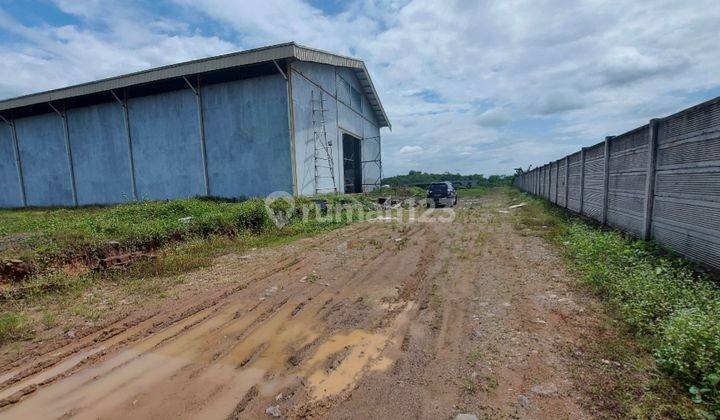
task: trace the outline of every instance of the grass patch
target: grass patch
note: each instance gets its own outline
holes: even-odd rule
[[[317,283],[319,279],[319,276],[314,270],[307,275],[307,282],[310,283]]]
[[[607,302],[615,316],[625,325],[641,347],[653,355],[658,367],[672,378],[696,404],[697,411],[708,416],[720,416],[720,289],[711,277],[693,272],[693,266],[685,260],[669,255],[656,245],[635,239],[616,231],[602,229],[577,217],[569,217],[560,209],[544,201],[530,197],[516,190],[510,194],[513,201],[522,200],[528,204],[516,213],[516,226],[521,230],[542,236],[556,243],[562,248],[569,266],[583,284]]]
[[[390,196],[397,197],[412,197],[420,199],[424,199],[427,193],[426,189],[412,186],[410,187],[403,187],[400,186],[396,187],[389,187],[377,188],[366,195],[373,198]]]
[[[568,355],[574,362],[572,366],[571,373],[583,393],[591,397],[583,402],[591,413],[608,413],[602,417],[619,417],[640,419],[661,418],[696,418],[700,416],[696,406],[689,398],[686,393],[678,389],[677,382],[670,376],[660,371],[655,360],[649,350],[647,340],[637,336],[627,324],[620,319],[604,317],[589,330],[584,341],[590,345],[583,346],[581,354]],[[572,345],[567,351],[575,351]]]
[[[28,327],[28,322],[24,315],[12,313],[2,313],[0,316],[0,342],[4,342],[12,340],[27,338],[31,333]]]
[[[52,267],[77,260],[91,262],[116,250],[127,252],[157,249],[169,243],[217,235],[235,236],[245,233],[264,233],[275,229],[264,202],[258,199],[252,199],[239,203],[196,198],[159,202],[142,202],[106,207],[92,207],[69,209],[36,209],[0,210],[0,259],[19,259],[30,264],[36,273],[43,273]],[[283,200],[274,201],[272,208],[278,215],[280,211],[286,215],[285,222],[292,223],[302,217],[301,205],[320,210],[311,198],[296,198],[296,205],[294,210]],[[368,206],[363,196],[328,195],[320,198],[333,205]]]
[[[485,194],[491,189],[487,187],[474,187],[472,188],[461,188],[456,190],[459,197],[471,197],[480,196]]]
[[[270,226],[270,221],[263,202],[259,200],[250,200],[240,203],[217,202],[199,199],[188,199],[166,202],[142,202],[102,208],[7,210],[0,210],[0,243],[4,244],[0,249],[0,258],[17,258],[31,264],[39,274],[51,267],[77,259],[89,261],[107,254],[112,245],[124,251],[155,249],[169,242],[216,234],[236,234],[247,230],[262,231]]]
[[[474,349],[468,356],[468,360],[471,365],[473,365],[477,363],[482,358],[484,354],[482,350],[478,349]]]
[[[470,394],[475,394],[478,390],[478,386],[473,379],[467,376],[466,376],[462,378],[462,387],[465,391],[466,392]]]
[[[432,309],[437,312],[441,309],[443,304],[443,300],[439,293],[439,287],[437,283],[432,283],[429,299],[429,304]]]

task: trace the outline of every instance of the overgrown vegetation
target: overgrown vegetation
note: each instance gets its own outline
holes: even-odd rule
[[[235,234],[247,230],[259,232],[268,227],[270,223],[263,201],[251,200],[240,203],[228,203],[197,199],[188,199],[165,202],[142,202],[103,208],[12,210],[0,210],[0,241],[3,245],[0,257],[17,258],[32,264],[39,273],[47,267],[76,258],[91,258],[104,255],[111,245],[127,251],[154,249],[172,240],[178,241],[191,237],[218,234]]]
[[[399,186],[394,186],[392,187],[387,187],[377,188],[367,194],[371,197],[381,197],[385,196],[404,197],[412,197],[416,198],[421,199],[425,198],[427,194],[427,190],[416,186],[407,187]]]
[[[720,414],[720,288],[711,276],[696,273],[687,261],[670,255],[654,244],[634,239],[620,232],[603,229],[574,217],[569,217],[557,208],[515,190],[515,201],[525,201],[527,205],[519,209],[518,223],[525,232],[542,235],[562,246],[571,268],[591,290],[606,300],[618,318],[624,322],[639,341],[655,358],[658,367],[674,378],[690,395],[702,414],[712,418]]]
[[[459,197],[472,197],[481,196],[487,193],[491,189],[488,187],[474,187],[470,188],[466,188],[458,189],[457,192]]]
[[[0,314],[0,343],[9,340],[23,338],[27,335],[27,323],[23,316],[19,314],[9,313]]]
[[[418,186],[425,187],[433,182],[450,181],[454,181],[472,182],[472,187],[491,187],[508,186],[512,184],[514,176],[502,175],[493,175],[486,177],[482,174],[463,175],[459,174],[453,174],[448,172],[440,174],[432,173],[427,173],[412,170],[406,175],[400,175],[384,178],[382,183],[392,186]]]
[[[78,258],[88,260],[107,254],[110,248],[130,251],[156,249],[167,243],[183,241],[191,238],[218,235],[234,236],[244,232],[262,233],[274,228],[263,201],[258,199],[235,203],[204,199],[186,199],[161,202],[145,202],[126,204],[109,207],[96,207],[69,209],[0,210],[0,258],[15,258],[29,263],[41,274],[45,268]],[[321,197],[330,204],[362,204],[361,197],[335,196]],[[297,220],[302,216],[301,205],[315,206],[314,199],[299,199],[288,222]],[[288,210],[289,206],[285,200],[278,200],[272,205],[278,210]]]

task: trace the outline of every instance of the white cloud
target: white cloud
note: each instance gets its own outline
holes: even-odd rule
[[[493,108],[488,110],[481,113],[476,119],[476,121],[479,125],[487,127],[499,127],[506,126],[511,120],[510,116],[508,111],[502,108]]]
[[[418,154],[423,152],[425,150],[420,146],[416,146],[406,145],[402,147],[401,147],[398,153],[400,154],[409,155],[413,155]]]
[[[120,6],[106,7],[99,10],[97,17],[92,14],[93,7],[85,9],[72,2],[67,3],[77,6],[69,10],[84,10],[83,17],[93,16],[91,22],[112,22],[112,26],[101,30],[92,30],[78,26],[55,26],[29,27],[21,24],[0,10],[0,29],[22,39],[0,49],[0,97],[10,97],[80,83],[166,64],[223,53],[237,49],[234,45],[215,36],[208,37],[192,33],[178,33],[181,23],[173,25],[171,31],[167,30],[170,20],[154,18],[133,10],[127,10]]]
[[[173,16],[156,17],[144,10],[140,1],[108,3],[100,0],[57,0],[62,9],[83,21],[79,26],[26,27],[0,12],[0,29],[20,39],[0,49],[0,96],[10,96],[197,57],[292,40],[318,48],[364,58],[395,128],[383,134],[384,169],[388,175],[413,169],[457,172],[510,173],[513,167],[548,162],[583,145],[588,145],[699,101],[702,92],[720,88],[720,25],[720,8],[715,0],[684,2],[645,0],[608,2],[599,0],[508,0],[488,1],[454,0],[439,2],[432,0],[355,0],[344,4],[345,10],[331,15],[301,0],[236,1],[232,0],[171,0]],[[408,154],[418,146],[423,153]]]

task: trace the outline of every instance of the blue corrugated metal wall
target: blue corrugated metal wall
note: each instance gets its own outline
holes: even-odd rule
[[[16,162],[15,149],[13,143],[11,127],[6,124],[0,123],[0,181],[0,207],[17,207],[22,205],[22,199],[17,167]]]
[[[197,105],[194,93],[189,89],[148,96],[128,100],[128,110],[130,119],[131,135],[136,175],[136,186],[139,198],[152,200],[205,195],[204,173],[199,130],[199,123]]]
[[[67,113],[69,134],[75,172],[78,204],[83,205],[99,203],[113,203],[133,200],[129,154],[123,110],[119,103],[107,103],[83,108],[70,109]]]
[[[234,82],[212,85],[202,89],[203,109],[205,122],[206,144],[211,195],[228,197],[249,196],[264,196],[274,191],[285,191],[292,194],[292,176],[286,81],[279,74]]]
[[[277,190],[292,192],[292,178],[287,92],[285,79],[278,74],[201,87],[209,185],[209,192],[205,186],[205,164],[203,157],[197,97],[191,88],[129,99],[127,105],[130,133],[128,138],[123,105],[115,102],[69,109],[66,113],[70,155],[68,151],[63,118],[48,107],[49,113],[15,120],[19,151],[24,173],[24,182],[29,206],[74,206],[70,156],[73,164],[78,205],[111,204],[133,200],[133,173],[138,198],[151,200],[210,195],[232,198],[264,195]],[[23,203],[11,126],[2,122],[0,131],[0,207],[21,207]]]
[[[65,140],[63,120],[55,112],[21,119],[15,122],[26,190],[27,206],[74,206],[70,172],[70,167]]]

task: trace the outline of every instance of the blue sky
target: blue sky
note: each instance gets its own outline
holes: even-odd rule
[[[650,118],[667,115],[720,94],[720,6],[716,0],[675,1],[515,0],[491,1],[459,0],[440,2],[432,0],[265,0],[261,2],[230,0],[4,0],[0,5],[0,97],[4,98],[45,90],[171,63],[292,40],[313,47],[362,58],[367,64],[393,125],[393,131],[384,131],[383,157],[386,176],[414,170],[471,173],[511,173],[514,167],[541,164],[645,123]]]

